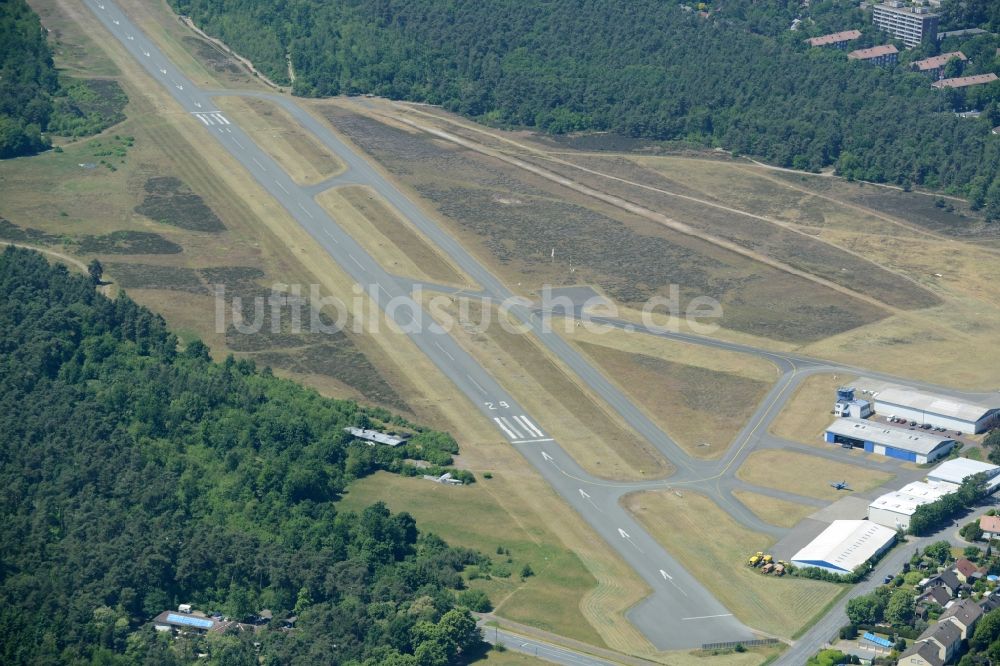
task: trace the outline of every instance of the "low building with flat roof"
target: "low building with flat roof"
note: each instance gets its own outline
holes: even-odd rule
[[[892,65],[896,63],[898,59],[898,50],[893,44],[875,46],[870,48],[856,50],[849,53],[848,58],[852,60],[857,60],[867,64],[878,65]]]
[[[912,68],[917,71],[931,76],[936,79],[943,75],[943,69],[946,64],[953,59],[956,59],[963,62],[967,61],[967,57],[960,51],[950,52],[916,61],[911,64]]]
[[[963,88],[978,85],[988,84],[998,80],[997,74],[991,73],[951,78],[943,79],[933,82],[932,86],[936,88]]]
[[[199,613],[193,613],[189,611],[182,612],[164,611],[153,620],[154,628],[158,631],[176,631],[190,633],[205,633],[218,630],[218,622]]]
[[[791,563],[800,568],[816,567],[837,574],[847,574],[889,548],[894,543],[896,536],[895,530],[869,521],[859,520],[835,520],[820,534],[791,558]]]
[[[353,427],[348,427],[343,429],[356,438],[364,440],[372,444],[378,443],[394,447],[402,444],[406,442],[406,438],[393,436],[376,430],[364,429]]]
[[[846,417],[835,420],[826,428],[825,441],[832,444],[839,444],[846,447],[861,448],[868,452],[921,464],[932,462],[948,454],[956,444],[953,439],[918,430],[913,430],[890,426],[878,422]]]
[[[811,38],[805,40],[810,46],[817,47],[831,46],[840,49],[844,49],[849,42],[856,40],[861,37],[862,33],[858,30],[848,30],[829,34]]]
[[[883,495],[877,498],[869,504],[868,513],[869,521],[894,529],[907,530],[913,514],[919,506],[933,502],[957,490],[959,485],[949,483],[916,481],[908,484],[898,490]]]

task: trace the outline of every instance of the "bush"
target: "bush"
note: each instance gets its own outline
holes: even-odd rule
[[[474,590],[469,589],[461,591],[458,595],[457,600],[458,605],[469,609],[470,611],[484,613],[492,610],[492,605],[486,593],[481,590]]]

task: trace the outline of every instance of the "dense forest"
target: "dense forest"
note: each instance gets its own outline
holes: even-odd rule
[[[432,457],[443,463],[455,443],[447,434],[424,430],[379,409],[367,410],[352,402],[327,399],[241,359],[213,363],[204,344],[193,340],[182,349],[161,318],[122,295],[112,300],[96,292],[94,280],[51,265],[37,252],[7,247],[0,258],[0,504],[0,661],[5,664],[222,665],[363,663],[430,666],[467,661],[480,642],[473,616],[456,602],[476,594],[460,594],[463,568],[485,558],[419,531],[412,517],[376,503],[359,514],[338,511],[336,501],[354,479],[378,469],[398,468],[403,458]],[[273,626],[257,632],[228,632],[178,642],[151,629],[150,618],[183,602],[240,620],[270,609]],[[418,432],[412,447],[370,447],[354,440],[343,431],[351,423]],[[298,618],[291,632],[278,628],[291,614]]]
[[[96,133],[124,119],[122,111],[127,99],[116,81],[92,81],[67,78],[61,80],[54,65],[51,50],[38,17],[24,0],[4,0],[0,5],[0,159],[33,154],[45,149],[51,145],[46,133],[51,132],[67,136],[84,136]]]
[[[884,69],[848,61],[843,51],[807,48],[802,38],[832,30],[862,27],[866,33],[858,46],[884,42],[856,3],[837,0],[816,1],[804,10],[798,0],[731,0],[704,15],[658,0],[313,0],[172,0],[175,8],[252,59],[271,78],[289,83],[288,54],[295,74],[293,91],[308,96],[367,93],[433,103],[492,124],[534,127],[548,132],[609,131],[631,137],[692,140],[763,158],[778,165],[813,171],[833,164],[846,177],[944,189],[970,196],[974,205],[1000,217],[1000,142],[989,130],[1000,123],[1000,84],[943,92],[930,88],[928,79],[904,68]],[[949,9],[948,21],[975,21],[991,27],[997,5],[986,0],[963,1],[961,9]],[[969,71],[1000,71],[993,37],[987,35]],[[953,112],[972,108],[985,111],[980,119],[958,118]],[[927,55],[951,44],[932,43],[906,55]],[[793,17],[806,16],[800,30],[789,31]]]

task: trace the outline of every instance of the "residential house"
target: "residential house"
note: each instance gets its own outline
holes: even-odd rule
[[[839,49],[845,49],[848,43],[861,37],[862,33],[858,30],[849,30],[811,38],[805,40],[811,47],[821,47],[828,46]]]
[[[886,44],[853,51],[848,54],[848,59],[853,60],[857,60],[872,65],[895,65],[898,59],[898,50],[893,44]]]
[[[936,645],[926,642],[919,642],[913,644],[910,648],[901,654],[897,662],[897,666],[943,666],[944,661],[939,658],[938,650]]]
[[[935,79],[943,78],[943,68],[950,60],[955,59],[962,61],[967,61],[967,57],[960,51],[956,51],[942,54],[913,62],[911,66],[917,71],[928,75]]]
[[[966,583],[970,584],[974,582],[969,579],[976,573],[982,573],[982,569],[969,560],[963,557],[958,559],[953,570],[961,583]]]
[[[985,515],[979,518],[979,526],[983,533],[983,539],[988,541],[994,539],[1000,538],[1000,516],[992,515]],[[995,134],[1000,134],[1000,126],[991,130]]]
[[[931,626],[918,637],[917,643],[923,642],[934,645],[941,663],[946,663],[952,660],[959,651],[962,639],[959,627],[951,621],[943,621]]]
[[[954,603],[943,613],[939,619],[939,623],[949,622],[954,624],[960,629],[962,640],[970,638],[974,630],[976,624],[984,613],[982,608],[971,599],[963,599]]]
[[[935,587],[943,587],[947,590],[951,597],[955,597],[961,588],[962,584],[957,575],[954,571],[949,570],[940,573],[929,579],[927,583],[924,585],[924,589],[929,589]]]
[[[995,73],[991,73],[968,76],[942,79],[931,84],[934,88],[962,88],[991,83],[997,81],[998,77]]]
[[[943,609],[952,602],[952,598],[944,586],[933,587],[925,591],[917,597],[915,605],[917,613],[922,619],[926,619],[928,609],[933,606],[937,606]]]

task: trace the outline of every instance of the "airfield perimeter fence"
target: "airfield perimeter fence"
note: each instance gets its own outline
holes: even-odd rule
[[[702,650],[733,649],[740,645],[747,648],[752,647],[767,646],[777,644],[782,641],[774,638],[766,638],[764,639],[757,639],[741,641],[737,641],[714,643],[707,643],[702,645]]]

